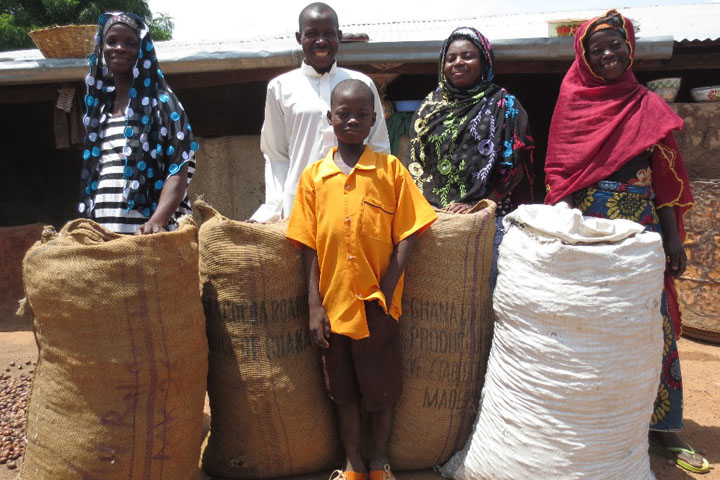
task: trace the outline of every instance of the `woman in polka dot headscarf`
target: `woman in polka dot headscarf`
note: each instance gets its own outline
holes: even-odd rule
[[[178,218],[192,211],[186,190],[195,169],[194,154],[198,147],[183,107],[168,85],[159,67],[151,35],[147,26],[137,15],[125,13],[105,13],[99,17],[99,28],[95,38],[95,51],[90,57],[90,71],[86,78],[87,90],[85,101],[87,112],[84,118],[86,129],[79,209],[81,215],[95,220],[114,232],[144,234],[174,229]]]

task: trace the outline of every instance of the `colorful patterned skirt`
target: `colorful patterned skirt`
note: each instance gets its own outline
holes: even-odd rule
[[[627,219],[640,223],[649,231],[661,233],[661,229],[654,203],[654,190],[650,187],[637,187],[614,181],[601,181],[594,185],[583,189],[574,194],[575,205],[582,211],[584,215],[612,219]],[[668,311],[665,292],[663,291],[661,303],[663,322],[664,343],[661,378],[652,416],[650,430],[676,431],[682,428],[683,408],[682,381],[675,334]]]

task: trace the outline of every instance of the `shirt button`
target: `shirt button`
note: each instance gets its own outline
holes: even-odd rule
[[[345,221],[349,223],[351,220],[349,216],[347,217],[346,217]]]
[[[348,185],[347,183],[345,186],[346,189],[349,189],[350,187],[349,183]]]
[[[351,261],[354,260],[355,257],[352,255],[351,255],[347,258]]]

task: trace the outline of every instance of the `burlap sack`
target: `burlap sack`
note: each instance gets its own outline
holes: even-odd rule
[[[470,433],[476,414],[476,407],[482,385],[492,334],[492,307],[489,294],[489,281],[495,225],[494,221],[495,203],[487,202],[479,212],[472,214],[453,214],[439,213],[439,218],[419,239],[406,271],[402,318],[399,323],[401,342],[403,392],[396,411],[390,445],[390,460],[395,470],[428,468],[446,461],[453,452],[463,447]]]
[[[0,318],[11,317],[17,309],[19,300],[24,296],[22,280],[22,261],[27,251],[35,242],[39,240],[43,229],[43,224],[32,224],[19,226],[0,227]]]
[[[203,454],[202,467],[209,474],[229,478],[272,478],[318,471],[329,468],[337,457],[339,445],[333,411],[323,383],[319,352],[310,342],[308,327],[307,289],[300,252],[285,239],[286,223],[254,224],[228,220],[202,201],[195,201],[195,212],[202,219],[199,234],[201,279],[210,351],[208,386],[211,410],[211,430]]]
[[[27,418],[27,448],[21,475],[22,480],[91,479],[189,480],[199,478],[198,463],[207,369],[207,344],[198,286],[196,226],[189,220],[175,232],[136,237],[117,235],[88,220],[76,220],[66,225],[59,234],[45,239],[30,250],[22,264],[26,294],[34,315],[35,335],[40,351]]]

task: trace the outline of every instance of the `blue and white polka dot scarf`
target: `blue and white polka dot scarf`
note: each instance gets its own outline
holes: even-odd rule
[[[125,145],[123,151],[125,158],[124,177],[126,181],[123,194],[128,201],[128,208],[137,210],[149,218],[157,207],[162,189],[168,177],[177,173],[187,162],[188,166],[188,183],[195,168],[194,152],[198,150],[198,145],[194,138],[183,107],[167,83],[159,66],[152,38],[147,25],[137,15],[125,13],[105,13],[100,16],[94,51],[89,57],[90,71],[86,78],[87,92],[85,97],[86,113],[84,120],[86,131],[84,144],[79,211],[85,217],[92,218],[95,193],[98,188],[102,139],[100,133],[107,114],[111,111],[115,93],[112,75],[104,64],[103,49],[105,27],[108,22],[126,24],[136,32],[140,40],[139,55],[133,71],[134,80],[129,92],[130,99],[126,111]]]

